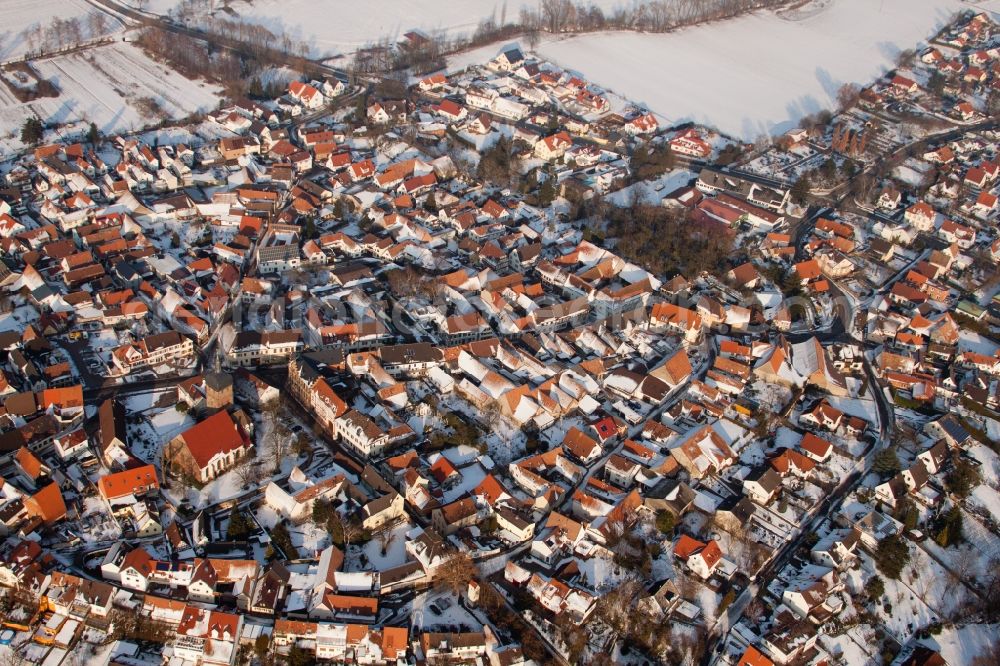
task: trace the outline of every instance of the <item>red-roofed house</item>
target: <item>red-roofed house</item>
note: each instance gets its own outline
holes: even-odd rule
[[[544,138],[535,143],[534,150],[536,157],[546,160],[553,160],[562,157],[565,153],[572,145],[572,140],[567,132],[563,131]]]
[[[108,501],[130,496],[139,497],[160,488],[155,468],[152,464],[138,467],[106,475],[100,478],[98,482],[98,488],[102,498]]]
[[[987,191],[982,191],[979,194],[973,207],[976,214],[982,217],[986,217],[993,213],[997,208],[997,196]]]
[[[700,158],[708,156],[711,152],[711,147],[700,135],[695,129],[686,129],[670,140],[669,146],[672,151],[685,155]]]
[[[24,506],[29,515],[40,520],[48,526],[62,519],[68,513],[58,483],[50,483],[24,501]]]
[[[690,570],[701,578],[706,580],[711,577],[722,558],[722,553],[716,541],[710,540],[707,544],[682,534],[674,548],[674,556],[686,562]]]
[[[800,442],[799,447],[805,455],[819,462],[823,462],[829,458],[832,452],[832,447],[831,443],[811,433],[807,432]]]
[[[320,107],[325,103],[325,99],[322,93],[316,88],[309,84],[297,81],[292,81],[289,85],[289,95],[309,109],[316,109]]]
[[[748,646],[738,662],[737,666],[774,666],[774,662],[753,646]]]
[[[188,429],[170,441],[164,449],[163,456],[164,463],[175,474],[190,474],[195,480],[204,483],[213,479],[234,466],[236,462],[248,453],[253,445],[248,435],[240,425],[236,423],[228,412],[220,411]]]
[[[919,231],[929,232],[934,229],[936,218],[936,214],[933,208],[925,202],[921,201],[909,207],[904,214],[904,219]]]

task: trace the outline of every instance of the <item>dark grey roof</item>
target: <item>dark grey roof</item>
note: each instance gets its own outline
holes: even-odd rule
[[[231,375],[224,372],[211,372],[205,378],[206,386],[211,389],[217,391],[225,390],[231,387],[233,382]]]
[[[950,437],[958,444],[965,442],[971,435],[957,419],[953,414],[947,414],[938,421],[938,425],[943,429],[946,434]]]
[[[379,347],[379,356],[383,365],[395,365],[441,361],[443,357],[443,352],[428,342],[414,343]]]
[[[755,481],[763,488],[770,493],[777,489],[781,484],[781,478],[773,468],[769,466],[763,466],[754,470],[746,477],[745,481]]]

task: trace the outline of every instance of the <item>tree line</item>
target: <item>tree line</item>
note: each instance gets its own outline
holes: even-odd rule
[[[618,6],[608,14],[598,7],[569,0],[541,0],[537,9],[523,8],[519,16],[520,25],[527,30],[538,30],[552,33],[615,29],[626,29],[656,32],[663,32],[708,21],[730,18],[753,10],[786,4],[786,0],[656,0],[652,2]]]
[[[19,37],[27,45],[26,55],[37,56],[81,45],[86,41],[100,38],[106,36],[110,28],[110,19],[104,12],[96,11],[88,14],[86,18],[53,16],[47,24],[35,22],[26,27],[19,33]]]
[[[414,43],[398,48],[387,38],[372,42],[356,53],[349,71],[359,74],[375,74],[411,68],[418,75],[443,68],[446,55],[494,42],[523,35],[530,46],[534,47],[542,33],[572,33],[605,30],[629,30],[649,32],[664,32],[709,21],[731,18],[750,11],[787,4],[787,0],[656,0],[645,3],[624,4],[609,12],[591,4],[569,0],[541,0],[536,8],[522,7],[517,16],[508,18],[505,3],[492,15],[481,20],[471,35],[449,35],[442,31],[428,33]]]

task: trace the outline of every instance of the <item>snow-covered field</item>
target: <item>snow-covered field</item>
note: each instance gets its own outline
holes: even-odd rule
[[[793,128],[802,116],[836,105],[836,93],[844,82],[866,83],[891,67],[899,52],[923,42],[958,10],[973,8],[1000,10],[1000,0],[968,3],[960,0],[816,0],[791,13],[760,12],[735,19],[664,34],[643,34],[627,32],[598,33],[542,39],[536,54],[563,67],[579,72],[590,80],[636,102],[644,103],[671,122],[693,121],[715,126],[724,132],[747,140]]]
[[[360,5],[352,0],[234,0],[227,4],[232,16],[262,25],[275,32],[282,31],[307,45],[312,56],[332,56],[353,52],[360,48],[383,39],[395,42],[411,30],[418,29],[430,34],[443,33],[452,36],[471,36],[480,22],[491,17],[496,21],[515,22],[522,7],[538,9],[536,0],[382,0],[367,0]],[[633,5],[633,0],[591,0],[583,4],[599,7],[607,14],[620,7]],[[147,11],[164,14],[178,3],[174,0],[153,0],[147,4]],[[127,0],[134,7],[138,0]]]
[[[23,31],[35,24],[45,27],[57,16],[64,20],[75,18],[79,20],[85,37],[91,36],[88,27],[88,20],[91,14],[101,12],[85,0],[3,0],[0,4],[0,55],[0,61],[5,61],[22,56],[31,46]],[[121,23],[106,13],[107,18],[105,29],[105,33],[121,28]]]
[[[191,81],[175,71],[152,60],[131,44],[119,42],[71,54],[35,61],[34,66],[39,75],[52,81],[60,91],[59,97],[20,103],[5,86],[0,86],[0,153],[19,148],[18,132],[27,115],[35,114],[45,123],[71,124],[71,131],[85,131],[90,122],[94,122],[103,134],[132,131],[158,122],[164,117],[181,117],[197,111],[209,110],[216,106],[220,88],[202,81]]]

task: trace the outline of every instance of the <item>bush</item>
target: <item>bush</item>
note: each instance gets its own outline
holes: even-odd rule
[[[978,470],[971,464],[964,460],[960,460],[955,463],[953,468],[946,478],[946,486],[949,492],[961,499],[966,498],[975,486],[979,485],[980,481],[980,476]]]
[[[876,549],[875,560],[878,570],[890,579],[898,580],[902,571],[908,563],[910,558],[908,546],[901,536],[893,535],[882,540]]]
[[[656,525],[660,532],[666,535],[670,535],[673,533],[675,526],[675,516],[670,512],[665,510],[658,513],[656,519]]]
[[[901,470],[901,465],[898,456],[894,447],[890,447],[879,451],[874,458],[872,470],[884,479],[893,476]]]
[[[938,522],[935,540],[941,547],[946,548],[960,543],[964,538],[963,520],[961,511],[957,505],[953,505],[948,512],[942,515]]]
[[[283,522],[277,524],[270,532],[271,541],[275,548],[283,553],[288,560],[294,560],[299,558],[299,553],[292,543],[290,535],[287,526]],[[272,556],[276,555],[276,552],[272,552]]]
[[[259,658],[263,658],[267,653],[269,649],[269,638],[267,634],[262,634],[255,639],[254,644],[254,650],[258,657]]]
[[[238,508],[234,507],[230,515],[229,523],[227,531],[227,539],[231,541],[242,541],[247,539],[253,531],[253,522],[241,511]]]
[[[39,118],[32,116],[25,120],[21,127],[20,136],[22,143],[30,145],[36,145],[41,142],[44,134],[44,128]]]
[[[884,596],[885,589],[883,580],[877,576],[873,576],[869,581],[866,587],[866,592],[868,596],[873,602],[877,601]]]

